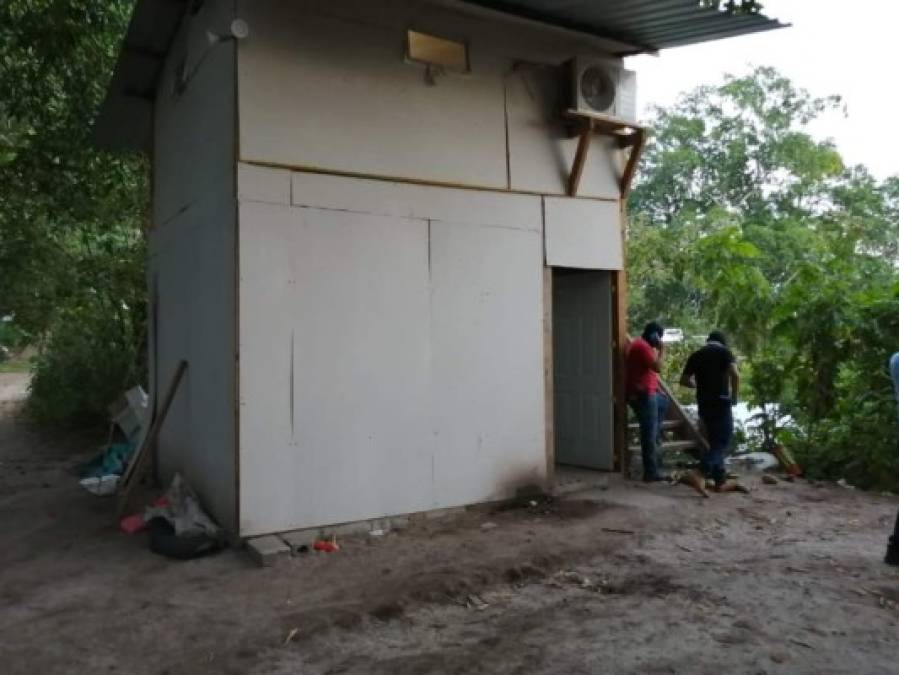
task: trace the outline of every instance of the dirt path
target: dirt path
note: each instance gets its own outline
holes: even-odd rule
[[[561,502],[490,511],[476,510],[457,518],[422,522],[386,537],[346,539],[338,555],[310,554],[273,569],[256,569],[239,550],[180,564],[150,554],[142,537],[128,537],[116,531],[108,502],[81,491],[69,469],[91,452],[92,439],[46,439],[29,430],[8,401],[0,404],[0,660],[2,673],[582,673],[899,673],[899,571],[880,562],[899,501],[830,486],[749,483],[758,488],[750,496],[728,495],[702,501],[682,487],[632,485],[613,480],[608,489],[579,494]],[[15,389],[6,375],[0,375],[0,393]]]

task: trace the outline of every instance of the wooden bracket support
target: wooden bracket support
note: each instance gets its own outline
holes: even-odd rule
[[[630,191],[639,161],[645,146],[646,134],[645,129],[636,129],[628,140],[627,145],[621,145],[621,141],[618,142],[621,148],[630,147],[630,152],[626,161],[624,169],[620,178],[619,187],[622,200],[626,200],[629,195]]]
[[[622,200],[627,197],[646,138],[645,128],[634,123],[610,116],[573,110],[568,110],[565,116],[577,123],[579,140],[568,182],[568,196],[573,197],[577,195],[592,137],[596,133],[610,136],[616,139],[618,147],[622,149],[630,148],[630,152],[619,180],[619,188]]]
[[[568,196],[575,197],[577,193],[593,133],[592,125],[588,123],[584,127],[580,134],[575,156],[568,184]]]

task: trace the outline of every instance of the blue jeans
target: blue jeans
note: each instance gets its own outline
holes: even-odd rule
[[[660,477],[659,469],[661,464],[658,451],[658,445],[661,438],[662,422],[665,418],[668,405],[668,398],[663,394],[656,393],[652,394],[641,394],[630,398],[628,402],[638,420],[640,431],[640,441],[643,464],[643,480],[654,480]]]
[[[732,440],[734,429],[733,418],[729,399],[709,406],[700,406],[699,414],[705,426],[710,448],[702,457],[700,461],[701,468],[706,477],[713,479],[718,486],[722,485],[726,481],[725,454]]]

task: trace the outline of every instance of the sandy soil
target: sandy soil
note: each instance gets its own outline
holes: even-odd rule
[[[302,555],[277,568],[257,569],[242,551],[230,550],[208,559],[179,563],[152,555],[142,534],[131,538],[116,531],[109,502],[82,491],[69,471],[91,451],[96,438],[42,438],[15,415],[25,380],[13,374],[0,379],[0,486],[0,672],[7,673],[545,673],[899,673],[899,571],[881,562],[899,500],[835,487],[802,483],[768,486],[751,476],[752,495],[722,495],[703,501],[683,487],[633,485],[613,479],[607,487],[536,506],[473,510],[455,518],[421,522],[386,537],[345,539],[340,553]]]

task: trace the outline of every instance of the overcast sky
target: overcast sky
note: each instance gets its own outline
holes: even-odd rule
[[[679,93],[701,84],[720,82],[723,73],[744,74],[753,66],[772,65],[814,95],[840,94],[848,110],[848,117],[833,113],[812,127],[814,135],[834,139],[846,162],[865,164],[879,179],[899,173],[899,0],[763,0],[764,14],[794,25],[786,29],[663,51],[658,57],[641,56],[628,59],[628,67],[638,71],[638,102],[642,112],[652,103],[666,105],[672,103]]]

